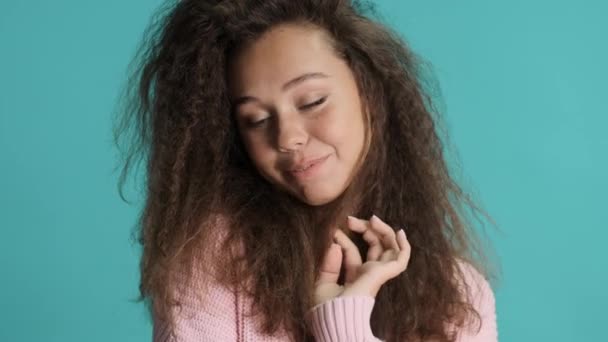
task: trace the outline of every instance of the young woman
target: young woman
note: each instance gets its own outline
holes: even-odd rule
[[[154,341],[497,341],[494,295],[484,275],[486,271],[462,207],[479,210],[449,175],[430,97],[423,90],[417,61],[404,42],[387,28],[363,15],[362,5],[345,0],[184,0],[170,4],[150,29],[129,90],[138,90],[117,129],[118,138],[135,126],[135,143],[129,150],[120,183],[136,157],[145,157],[147,193],[139,227],[142,250],[140,297],[147,300],[154,320]]]

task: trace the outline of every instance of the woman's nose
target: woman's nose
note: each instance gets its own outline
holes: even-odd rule
[[[276,131],[277,129],[277,146],[279,151],[286,152],[296,151],[306,144],[308,139],[308,134],[305,126],[301,120],[294,116],[287,117],[277,120]]]

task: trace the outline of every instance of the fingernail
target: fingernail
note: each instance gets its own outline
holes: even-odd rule
[[[406,235],[403,229],[400,229],[398,232],[398,234],[401,234],[404,238]]]

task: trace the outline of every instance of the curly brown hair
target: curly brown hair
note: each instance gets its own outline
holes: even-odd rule
[[[457,264],[459,259],[469,262],[488,277],[490,267],[476,231],[471,227],[469,215],[491,219],[453,179],[445,159],[448,137],[427,82],[425,63],[412,52],[402,38],[382,23],[370,3],[342,0],[184,0],[168,2],[153,18],[137,51],[115,127],[115,141],[124,154],[119,184],[120,196],[128,173],[139,161],[145,163],[146,201],[137,225],[137,240],[142,244],[140,295],[154,315],[170,321],[170,309],[175,303],[176,274],[182,272],[191,278],[193,269],[204,268],[210,260],[205,252],[216,239],[218,216],[229,227],[223,250],[230,252],[219,278],[228,286],[241,286],[247,278],[249,292],[264,320],[264,332],[273,333],[283,325],[296,341],[313,340],[303,317],[311,307],[314,282],[322,256],[332,240],[328,238],[329,227],[349,215],[368,218],[374,213],[393,227],[406,227],[412,253],[407,271],[386,283],[378,293],[370,322],[374,334],[388,341],[421,340],[453,341],[454,337],[444,329],[448,321],[459,327],[479,320],[479,316],[458,287],[463,275]],[[337,55],[344,59],[352,70],[368,113],[367,127],[371,137],[368,154],[356,177],[342,196],[325,206],[311,207],[274,188],[260,176],[249,159],[238,134],[227,85],[227,68],[237,49],[252,42],[275,25],[284,23],[303,23],[327,32]],[[364,240],[353,237],[363,256],[367,252]],[[232,252],[236,243],[244,247],[243,253]]]

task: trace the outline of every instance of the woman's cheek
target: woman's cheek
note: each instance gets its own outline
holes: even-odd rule
[[[315,135],[325,143],[330,144],[338,143],[344,138],[345,128],[349,126],[350,124],[344,120],[340,114],[332,108],[328,107],[321,113],[320,113],[315,121]]]

